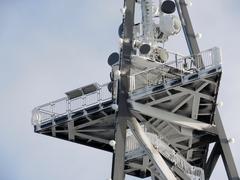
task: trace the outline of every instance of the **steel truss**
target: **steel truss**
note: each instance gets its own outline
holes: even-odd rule
[[[154,180],[199,180],[210,179],[211,175],[220,156],[221,156],[229,179],[234,180],[240,180],[233,159],[228,140],[225,133],[216,102],[222,71],[220,61],[207,66],[199,49],[186,5],[185,0],[175,0],[176,5],[191,57],[189,64],[193,64],[195,68],[190,71],[182,71],[176,59],[176,67],[166,64],[145,72],[132,72],[134,62],[133,58],[134,28],[135,0],[124,0],[122,48],[121,46],[119,67],[120,78],[115,80],[117,93],[113,92],[110,97],[102,97],[104,87],[94,84],[66,93],[68,97],[34,108],[32,121],[34,125],[35,132],[108,151],[113,153],[112,168],[112,180],[124,180],[126,174],[141,178],[150,177]],[[60,103],[66,105],[63,112],[57,109]],[[219,58],[215,52],[216,49],[210,52],[211,57]],[[95,97],[96,101],[86,104],[91,97]],[[215,144],[209,153],[209,144]],[[183,57],[184,64],[188,58]]]
[[[132,108],[132,115],[136,115],[133,117],[130,115],[124,120],[127,120],[130,128],[138,141],[145,150],[148,156],[147,160],[153,168],[149,168],[152,175],[152,179],[176,179],[171,170],[161,156],[156,150],[143,131],[138,120],[145,123],[152,130],[162,137],[166,137],[165,141],[178,152],[182,150],[187,151],[186,159],[194,164],[193,162],[199,160],[205,153],[205,159],[198,166],[205,168],[206,179],[209,179],[220,154],[223,156],[224,163],[229,179],[239,179],[224,129],[220,117],[219,113],[216,107],[211,107],[205,112],[200,112],[201,98],[214,106],[216,98],[202,93],[201,92],[205,87],[209,86],[209,81],[203,81],[195,90],[179,86],[172,89],[179,92],[175,94],[168,93],[170,95],[156,100],[151,94],[150,101],[144,99],[144,104],[131,100],[129,102]],[[182,24],[185,36],[189,49],[191,55],[199,54],[200,52],[193,28],[191,23],[186,4],[184,0],[175,1]],[[134,23],[133,15],[134,17],[134,0],[130,0],[125,2],[126,13],[124,19],[124,20],[132,22],[128,24],[124,24],[124,38],[128,38],[128,42],[132,42],[129,35],[129,31],[133,31],[132,27]],[[206,156],[208,148],[202,148],[202,144],[207,147],[210,142],[204,142],[202,138],[207,135],[209,139],[216,141],[208,161]],[[170,112],[166,111],[160,104],[178,97],[179,100],[174,102],[175,107],[171,108]],[[180,116],[176,112],[190,101],[191,101],[191,105],[190,118],[186,112],[181,112]],[[211,111],[215,109],[217,110],[207,122],[203,122],[196,120],[200,116],[211,116],[212,112]],[[177,172],[179,172],[175,165],[172,169],[181,179],[190,179],[186,174]],[[114,176],[118,173],[116,167],[113,167],[113,180],[123,180],[125,176]],[[124,45],[123,46],[122,57],[125,57],[125,53],[129,58],[129,52],[130,48],[125,52]],[[115,156],[122,156],[124,151],[122,148],[121,152],[115,151]],[[197,66],[204,69],[204,65],[202,61],[198,61]],[[119,87],[119,92],[125,91],[127,95],[130,89],[126,89]],[[122,167],[124,162],[124,161],[116,162],[116,157],[114,163]],[[201,132],[199,137],[192,134],[195,130]],[[192,129],[192,132],[182,133],[185,128]],[[121,112],[120,107],[126,104],[122,103],[119,103],[119,113]],[[201,145],[191,148],[193,143]],[[123,63],[127,60],[123,58],[119,61]],[[188,143],[185,144],[178,144],[183,141]],[[202,155],[198,157],[194,154],[200,154]],[[126,126],[124,126],[124,130],[120,131],[125,132]],[[118,140],[118,134],[116,134],[116,140]],[[120,71],[124,71],[121,67],[120,65]],[[143,115],[151,118],[144,118]],[[123,144],[117,141],[117,144]],[[164,105],[169,109],[169,106]],[[139,116],[139,119],[134,119]],[[172,139],[168,137],[173,137]]]

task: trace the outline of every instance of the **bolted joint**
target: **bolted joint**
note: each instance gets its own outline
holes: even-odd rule
[[[116,104],[112,104],[112,106],[111,106],[113,110],[118,111],[118,105]]]
[[[202,34],[198,32],[198,33],[195,34],[196,39],[201,39],[202,38]]]
[[[115,80],[119,80],[121,76],[121,71],[120,70],[116,70],[115,72],[114,70],[114,78]]]
[[[115,151],[116,141],[114,140],[110,140],[109,143],[109,144]]]
[[[223,107],[223,103],[224,105],[223,101],[220,101],[217,103],[218,107]]]
[[[235,138],[229,138],[228,141],[229,144],[234,144],[235,142]]]
[[[185,0],[185,5],[188,6],[192,6],[193,2],[192,4],[192,0]]]

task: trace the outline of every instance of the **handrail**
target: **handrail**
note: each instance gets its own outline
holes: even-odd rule
[[[33,109],[32,114],[32,118],[31,120],[33,125],[40,126],[38,125],[44,124],[52,120],[61,116],[67,115],[71,115],[73,113],[77,111],[82,110],[94,105],[99,104],[102,102],[105,102],[112,99],[112,95],[109,91],[107,87],[107,84],[103,84],[95,91],[91,93],[83,95],[79,97],[72,99],[68,99],[68,97],[64,97],[39,106]]]
[[[159,65],[155,67],[149,68],[145,70],[130,75],[131,92],[148,86],[154,84],[154,85],[159,84],[165,83],[169,80],[173,80],[186,75],[187,74],[195,73],[198,72],[203,69],[207,69],[221,64],[221,52],[220,48],[216,47],[210,49],[208,49],[199,53],[199,54],[192,56],[187,56],[183,57],[180,55],[169,52],[171,54],[175,56],[175,60],[171,60],[165,63]],[[198,60],[200,63],[200,61],[204,63],[204,68],[199,68],[197,64]]]
[[[160,64],[159,66],[148,69],[131,75],[130,78],[130,82],[131,92],[132,92],[138,89],[146,87],[153,84],[160,84],[165,82],[168,80],[173,80],[185,75],[186,73],[190,73],[201,70],[194,66],[193,59],[195,63],[198,58],[204,61],[205,69],[217,65],[221,64],[221,53],[219,48],[216,47],[211,49],[206,50],[197,55],[193,56],[180,57],[173,61],[170,61],[164,64]],[[71,115],[71,113],[81,110],[108,100],[112,99],[112,95],[109,91],[107,87],[108,84],[103,84],[95,91],[91,93],[83,95],[79,97],[72,99],[68,99],[68,97],[64,97],[54,101],[44,104],[33,109],[32,116],[32,125],[40,125],[52,120],[55,118],[65,115]],[[170,68],[173,68],[180,71],[175,74],[171,72],[168,72]]]

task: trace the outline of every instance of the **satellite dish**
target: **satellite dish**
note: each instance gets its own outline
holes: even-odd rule
[[[123,23],[119,26],[118,33],[118,34],[120,38],[123,38]]]
[[[146,44],[144,44],[140,46],[140,50],[139,48],[141,54],[148,54],[149,53],[151,48],[150,45]]]
[[[167,14],[171,14],[175,12],[176,8],[176,6],[174,2],[170,0],[167,0],[163,2],[161,6],[161,11]]]
[[[115,52],[111,54],[108,59],[108,64],[111,66],[118,62],[119,60],[119,54],[116,52]]]

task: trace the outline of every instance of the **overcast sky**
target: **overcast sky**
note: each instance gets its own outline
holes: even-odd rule
[[[0,110],[1,114],[0,147],[0,180],[68,180],[72,179],[85,180],[104,180],[110,177],[111,171],[111,154],[81,145],[33,133],[33,128],[30,122],[32,109],[37,106],[64,96],[64,92],[95,82],[104,83],[109,81],[109,73],[110,69],[107,64],[107,58],[111,52],[118,51],[118,41],[117,30],[121,20],[121,15],[119,10],[122,6],[123,1],[103,0],[43,0],[39,1],[33,0],[0,0]],[[238,74],[240,68],[239,57],[240,2],[239,0],[194,0],[190,11],[195,31],[203,33],[203,38],[198,41],[202,50],[217,46],[223,47],[223,67],[224,71],[220,88],[219,99],[225,103],[220,110],[228,136],[236,138],[236,143],[231,146],[237,167],[240,171],[240,159],[239,155],[240,145],[239,131],[240,121],[239,117],[240,85]],[[212,179],[227,179],[222,162],[219,162]],[[180,52],[185,46],[184,41],[173,47]],[[131,180],[136,179],[128,177],[126,179]]]

